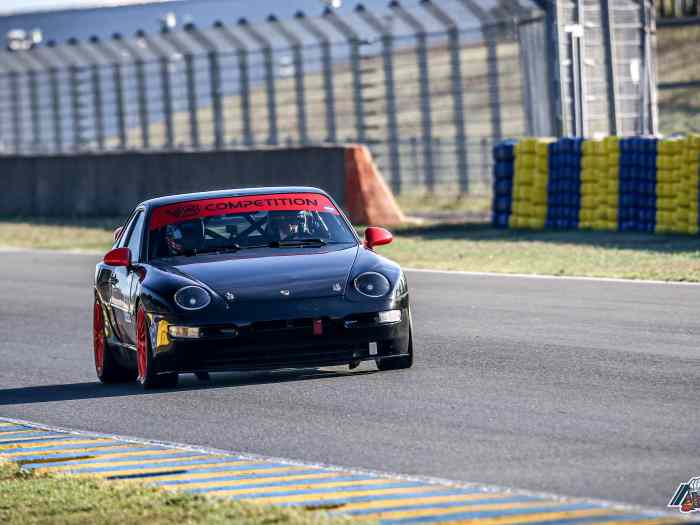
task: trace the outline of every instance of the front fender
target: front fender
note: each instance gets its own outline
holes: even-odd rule
[[[212,303],[200,315],[205,315],[213,309],[218,310],[225,308],[225,302],[216,292],[206,285],[197,281],[189,279],[184,276],[163,271],[156,267],[144,265],[139,271],[141,275],[135,291],[135,296],[138,302],[143,305],[148,313],[176,318],[184,316],[188,318],[194,317],[192,312],[184,312],[175,304],[174,295],[182,287],[195,285],[205,288],[212,297]]]
[[[366,302],[370,301],[385,302],[388,297],[377,299],[371,299],[359,293],[354,287],[353,281],[361,274],[367,272],[376,272],[382,274],[389,280],[392,290],[396,289],[400,282],[402,275],[401,267],[396,263],[365,248],[361,248],[350,272],[346,288],[345,298],[352,302]]]
[[[137,295],[139,303],[143,305],[147,312],[162,315],[166,315],[174,313],[174,306],[173,301],[165,298],[156,292],[149,288],[139,284]]]

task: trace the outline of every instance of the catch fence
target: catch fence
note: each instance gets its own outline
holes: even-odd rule
[[[359,5],[351,15],[340,16],[330,9],[318,18],[298,13],[294,20],[279,20],[271,15],[264,24],[218,22],[212,27],[165,28],[160,34],[116,35],[110,39],[53,43],[0,53],[0,153],[13,155],[76,154],[114,150],[204,150],[267,146],[359,142],[368,145],[395,193],[427,191],[446,194],[489,193],[492,145],[504,137],[549,133],[550,117],[541,100],[546,94],[544,19],[540,10],[511,1],[508,10],[486,1],[486,7],[473,0],[424,1],[409,9],[394,1],[386,12],[373,12]]]
[[[659,131],[667,135],[675,133],[700,133],[700,62],[697,58],[696,48],[700,38],[700,15],[695,17],[663,18],[658,19],[658,101],[660,120]]]
[[[369,146],[385,178],[396,194],[490,195],[493,144],[510,137],[646,133],[655,130],[655,76],[650,33],[653,17],[652,0],[578,0],[569,3],[550,0],[424,0],[407,7],[395,0],[382,12],[360,6],[342,16],[330,8],[319,18],[299,13],[290,21],[271,16],[261,24],[218,22],[212,27],[165,28],[161,32],[33,46],[15,46],[14,50],[0,52],[0,155],[84,154],[107,151],[187,151],[360,142]]]

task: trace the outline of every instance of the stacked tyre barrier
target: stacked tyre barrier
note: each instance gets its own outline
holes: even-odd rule
[[[579,225],[580,229],[607,230],[613,230],[617,228],[618,214],[619,178],[618,172],[619,160],[619,145],[615,137],[611,137],[603,141],[584,141],[582,145],[581,178],[581,208],[579,218]]]
[[[633,231],[654,233],[656,224],[656,213],[657,199],[656,192],[658,140],[653,138],[634,138],[620,140],[620,202],[619,231]]]
[[[581,203],[581,155],[582,139],[565,138],[550,144],[547,218],[546,227],[550,229],[573,229],[578,228]]]
[[[513,182],[511,215],[508,220],[508,225],[513,228],[525,228],[540,229],[545,226],[547,217],[548,178],[549,172],[549,143],[544,140],[530,140],[519,141],[514,147],[515,159]]]
[[[529,138],[518,141],[507,141],[494,146],[494,186],[493,223],[495,227],[525,229],[571,229],[657,233],[698,234],[700,221],[698,199],[700,180],[700,135],[663,139],[644,137],[591,139],[567,138],[557,139]]]
[[[492,206],[493,214],[493,224],[497,227],[508,227],[508,222],[512,209],[512,199],[513,181],[515,166],[514,162],[515,156],[514,148],[516,143],[513,141],[505,141],[495,146],[493,152],[494,159],[493,196],[493,202]]]

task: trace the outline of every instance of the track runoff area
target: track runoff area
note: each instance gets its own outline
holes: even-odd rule
[[[660,525],[689,522],[680,516],[582,499],[571,499],[475,484],[457,484],[439,480],[414,478],[282,460],[116,436],[95,434],[48,427],[22,421],[0,418],[0,460],[16,462],[25,470],[93,477],[154,485],[166,490],[208,494],[271,505],[305,507],[309,509],[319,509],[383,523],[471,523],[481,525],[538,524],[629,524]]]
[[[281,382],[238,389],[236,405],[215,389],[186,389],[168,394],[138,397],[146,422],[133,417],[133,403],[122,402],[139,390],[126,388],[117,395],[100,395],[102,387],[95,383],[85,311],[94,256],[40,252],[2,253],[1,286],[14,301],[0,304],[0,383],[0,461],[15,461],[25,469],[101,477],[279,505],[296,505],[386,522],[508,524],[682,523],[683,516],[604,502],[498,488],[491,484],[544,488],[539,490],[656,504],[661,511],[677,486],[692,474],[697,431],[695,399],[697,285],[665,285],[628,281],[472,276],[430,272],[408,272],[417,298],[415,316],[421,320],[421,359],[410,375],[356,376],[338,389],[337,382],[316,382],[301,407]],[[275,455],[353,466],[358,454],[366,453],[363,463],[373,469],[418,472],[456,479],[480,479],[492,485],[463,483],[356,470],[230,452],[230,448],[243,450],[252,439],[237,428],[264,428],[266,414],[258,408],[274,407],[282,409],[269,442],[257,444],[255,451]],[[398,436],[432,454],[389,455],[401,448],[381,442],[387,428],[383,417],[362,419],[368,395],[383,400],[383,410],[401,416],[408,405],[426,415],[417,436],[412,418],[395,417]],[[314,433],[298,423],[300,410],[307,412],[315,405],[326,408],[315,414],[327,428],[324,451],[318,454]],[[220,450],[73,431],[8,418],[46,422],[53,425],[203,444]],[[498,455],[500,451],[544,450],[547,455],[552,438],[560,448],[545,459],[531,457],[521,466]],[[237,417],[236,426],[191,409],[207,402]],[[186,417],[198,416],[195,433],[163,412],[163,402]],[[417,395],[398,400],[390,394],[408,380]],[[464,437],[480,425],[482,433],[468,443]],[[337,414],[338,396],[351,413]],[[465,322],[444,324],[457,311]],[[625,497],[633,487],[635,493],[651,489],[640,498]],[[499,408],[498,425],[491,425],[494,405]],[[639,479],[639,486],[632,487],[620,479]],[[539,432],[553,423],[560,423],[553,432]],[[543,484],[541,472],[557,483]],[[517,393],[525,390],[532,395],[525,401]],[[367,450],[366,440],[375,440],[376,448]],[[584,479],[588,487],[566,479]],[[31,367],[24,359],[31,351]]]

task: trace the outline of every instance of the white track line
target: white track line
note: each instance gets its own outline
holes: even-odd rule
[[[213,454],[224,454],[231,455],[245,459],[254,460],[346,472],[356,475],[366,475],[393,478],[402,481],[410,481],[459,488],[474,489],[486,492],[503,492],[517,495],[541,497],[559,501],[580,502],[618,510],[643,513],[649,515],[664,517],[687,518],[687,516],[633,504],[591,498],[568,496],[543,492],[472,482],[463,482],[428,476],[406,475],[385,471],[367,469],[343,467],[321,463],[301,461],[258,454],[184,444],[175,442],[145,439],[115,434],[99,433],[41,424],[20,419],[0,417],[0,421],[12,423],[55,432],[59,432],[94,438],[108,438],[124,442],[145,445],[161,446],[183,450]]]
[[[413,268],[406,267],[404,270],[410,272],[432,273],[436,274],[457,275],[484,277],[497,277],[533,279],[585,281],[636,284],[664,285],[687,286],[700,286],[700,282],[690,282],[632,279],[596,277],[570,276],[544,275],[540,274],[503,273],[491,272],[465,271]],[[103,252],[88,250],[62,250],[19,248],[0,246],[0,254],[5,253],[23,253],[46,254],[72,255],[79,256],[101,256]]]
[[[700,282],[668,281],[615,278],[575,276],[564,276],[537,274],[505,273],[468,271],[426,269],[418,268],[404,268],[405,271],[410,272],[428,273],[454,275],[474,276],[479,277],[517,278],[545,280],[561,280],[584,281],[635,284],[660,285],[691,286],[700,286]]]

